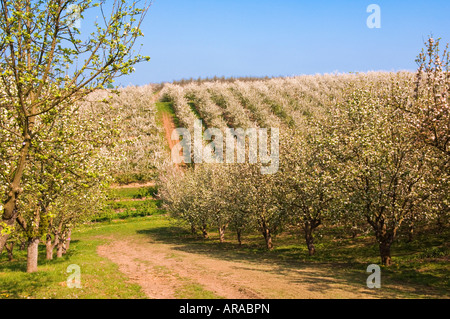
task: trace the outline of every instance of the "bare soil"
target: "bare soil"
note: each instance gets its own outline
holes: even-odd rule
[[[124,185],[119,185],[115,184],[111,185],[111,188],[114,189],[121,189],[136,188],[153,187],[155,186],[155,182],[147,182],[145,183],[132,183]]]
[[[166,113],[163,113],[162,115],[162,119],[163,125],[165,132],[165,136],[170,149],[170,150],[180,141],[174,140],[172,140],[171,137],[172,133],[175,128],[175,125],[170,115]]]
[[[171,152],[172,152],[173,147],[179,143],[179,139],[173,140],[172,139],[172,134],[173,132],[176,128],[175,124],[171,115],[167,113],[162,113],[162,124],[164,128],[165,135],[165,139],[168,145]],[[183,165],[184,164],[181,164],[175,163],[174,165],[179,171]],[[180,153],[181,155],[181,150]]]

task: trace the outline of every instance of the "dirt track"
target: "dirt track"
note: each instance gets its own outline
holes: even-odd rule
[[[190,283],[199,285],[218,296],[228,299],[280,299],[337,298],[372,298],[376,296],[361,283],[361,288],[357,289],[330,275],[327,268],[322,266],[304,266],[283,268],[276,264],[218,259],[204,254],[182,251],[174,245],[158,242],[144,242],[131,238],[124,241],[114,241],[98,248],[99,255],[106,258],[119,265],[120,271],[127,275],[131,282],[139,284],[149,298],[158,299],[170,299],[177,298],[176,293],[183,285]]]
[[[169,144],[170,150],[172,150],[172,148],[179,142],[176,140],[172,140],[171,137],[172,133],[175,128],[175,126],[171,117],[166,113],[165,112],[162,116],[163,125],[165,130],[165,135],[167,143]]]

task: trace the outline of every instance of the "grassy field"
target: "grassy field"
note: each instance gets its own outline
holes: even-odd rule
[[[274,241],[275,247],[271,252],[265,249],[262,237],[258,234],[245,234],[243,246],[238,245],[231,231],[227,233],[226,243],[219,244],[218,234],[211,230],[209,240],[204,240],[197,236],[190,234],[187,227],[170,218],[153,203],[153,207],[147,216],[112,218],[106,221],[94,223],[77,228],[73,235],[70,250],[63,258],[50,261],[45,261],[45,246],[41,247],[40,254],[39,273],[26,274],[26,258],[25,251],[15,251],[15,261],[8,262],[4,253],[0,260],[0,298],[147,298],[140,286],[129,282],[126,276],[120,272],[117,265],[97,254],[97,248],[108,243],[132,238],[136,241],[148,242],[149,238],[157,242],[176,245],[181,250],[224,260],[237,260],[252,263],[280,264],[284,267],[298,268],[307,265],[323,266],[336,271],[332,275],[351,285],[360,285],[367,279],[366,266],[372,263],[379,263],[377,246],[371,237],[345,238],[333,238],[334,234],[320,234],[317,239],[317,254],[310,257],[299,233],[297,237],[287,233],[277,236]],[[377,296],[394,296],[400,298],[450,298],[450,291],[447,233],[419,235],[411,244],[400,238],[393,247],[393,266],[382,269],[382,288]],[[116,209],[120,204],[128,209],[141,209],[146,202],[155,200],[133,201],[133,199],[141,199],[153,194],[151,189],[125,189],[117,191],[110,204]],[[188,278],[180,278],[183,284],[176,292],[176,298],[219,298],[215,294]],[[82,275],[82,289],[70,289],[65,285],[69,275],[66,271],[70,264],[80,265]]]

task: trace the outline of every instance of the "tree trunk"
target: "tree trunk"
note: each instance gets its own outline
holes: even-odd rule
[[[7,211],[5,207],[4,211],[2,221],[6,226],[7,227],[12,227],[16,224],[15,223],[18,213],[16,209],[15,209],[11,212]],[[0,254],[1,254],[10,236],[10,234],[4,233],[6,234],[2,234],[3,227],[0,226]]]
[[[220,226],[219,229],[219,237],[220,243],[224,243],[225,239],[225,232],[226,226]]]
[[[310,256],[314,255],[316,251],[315,249],[313,233],[314,230],[321,225],[321,220],[319,219],[313,218],[315,219],[305,221],[303,227],[306,243],[308,249],[309,255]]]
[[[201,232],[202,230],[203,239],[208,239],[209,237],[207,231],[207,226],[208,225],[204,224],[202,226]]]
[[[63,252],[64,246],[63,248],[64,242],[63,240],[60,240],[57,245],[57,258],[61,258],[63,256]]]
[[[414,225],[410,224],[408,228],[409,228],[408,231],[408,243],[411,243],[414,239]]]
[[[48,260],[52,260],[53,258],[53,254],[54,244],[53,246],[52,238],[50,234],[47,234],[46,243],[46,259]]]
[[[6,245],[7,240],[8,240],[10,235],[5,233],[6,234],[2,234],[1,232],[2,228],[0,225],[0,255],[2,254],[3,250]],[[7,226],[11,226],[8,224],[7,222]]]
[[[352,223],[352,226],[350,232],[351,230],[351,238],[354,239],[357,237],[358,233],[358,228],[356,223]]]
[[[6,249],[8,254],[8,259],[10,262],[13,261],[13,251],[15,243],[13,242],[12,242],[8,245],[7,243],[5,246]]]
[[[263,230],[263,235],[265,239],[266,244],[266,248],[269,250],[271,250],[273,249],[272,236],[270,230],[266,227],[264,227]]]
[[[309,225],[305,225],[304,232],[305,230],[305,238],[309,254],[309,256],[313,256],[315,254],[315,250],[313,232],[313,228]]]
[[[195,235],[197,231],[196,228],[195,224],[193,222],[191,225],[191,234],[194,235]]]
[[[30,135],[28,131],[24,134],[25,138],[21,152],[18,162],[17,167],[12,176],[14,176],[11,182],[7,192],[5,195],[7,195],[6,201],[3,202],[3,212],[1,218],[1,220],[5,223],[7,227],[13,227],[18,215],[18,211],[16,206],[18,197],[21,192],[21,181],[26,164],[28,154],[31,141]],[[1,233],[2,228],[0,225],[0,255],[3,250],[10,235]],[[30,118],[29,121],[31,122],[34,120]]]
[[[441,233],[443,228],[443,224],[441,220],[441,217],[438,215],[436,222],[437,228],[437,233],[441,234],[439,233]]]
[[[369,217],[367,220],[374,230],[376,238],[379,244],[379,248],[381,260],[382,265],[389,266],[391,265],[391,253],[390,249],[396,235],[398,228],[402,224],[398,222],[398,225],[391,230],[388,230],[385,220],[380,218],[378,221],[372,221]]]
[[[21,240],[20,247],[18,248],[22,251],[23,251],[25,250],[27,245],[27,241],[25,240]]]
[[[39,238],[32,238],[28,240],[27,257],[27,271],[28,273],[32,273],[37,272],[38,268],[38,254]]]
[[[69,229],[67,238],[65,248],[65,253],[68,253],[66,252],[70,249],[71,235],[72,231],[73,230]]]
[[[390,266],[391,264],[391,253],[390,249],[391,247],[391,243],[387,241],[383,242],[380,242],[379,246],[381,259],[382,264],[386,266]]]
[[[237,238],[239,246],[243,245],[242,244],[241,236],[242,232],[239,228],[237,231]]]

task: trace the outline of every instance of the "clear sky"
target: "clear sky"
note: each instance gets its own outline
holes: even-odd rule
[[[415,58],[422,48],[424,40],[431,34],[442,39],[443,44],[450,42],[450,0],[430,0],[424,1],[408,0],[277,0],[154,0],[143,26],[144,34],[142,54],[151,56],[151,61],[139,65],[134,75],[119,79],[117,84],[127,85],[132,84],[138,85],[189,78],[220,76],[284,76],[323,73],[378,70],[394,71],[399,70],[412,70],[416,69]],[[370,4],[378,4],[381,10],[381,28],[369,29],[366,22],[370,14],[366,10]]]

